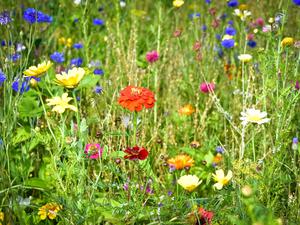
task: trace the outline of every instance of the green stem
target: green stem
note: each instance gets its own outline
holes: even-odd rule
[[[133,146],[136,146],[137,143],[136,142],[137,126],[137,114],[135,111],[133,114]]]

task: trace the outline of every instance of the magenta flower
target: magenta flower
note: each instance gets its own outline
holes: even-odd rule
[[[298,80],[297,80],[295,85],[295,89],[298,90],[300,89],[300,85]]]
[[[93,159],[97,159],[101,157],[102,156],[103,148],[101,148],[100,144],[95,143],[91,143],[86,145],[84,153],[86,154],[88,158]]]
[[[154,50],[149,52],[146,54],[146,60],[150,63],[152,63],[158,60],[159,59],[159,55],[157,51]]]
[[[204,82],[202,83],[201,83],[200,87],[200,91],[204,93],[206,93],[213,92],[215,89],[215,85],[212,81],[211,83]]]

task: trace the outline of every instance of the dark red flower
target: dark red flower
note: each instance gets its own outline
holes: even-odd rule
[[[153,92],[152,92],[148,89],[147,88],[139,87],[128,86],[120,92],[120,98],[119,96],[118,102],[121,106],[131,111],[141,111],[144,107],[148,109],[154,107],[155,100]]]
[[[136,146],[134,147],[129,147],[124,150],[124,151],[127,155],[123,157],[126,159],[133,160],[137,160],[137,159],[141,160],[145,160],[148,156],[149,153],[145,148]]]

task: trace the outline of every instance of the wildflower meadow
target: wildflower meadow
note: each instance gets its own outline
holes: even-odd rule
[[[145,225],[165,224],[220,225],[300,225],[300,219],[300,114],[300,0],[89,0],[0,0],[0,225]]]

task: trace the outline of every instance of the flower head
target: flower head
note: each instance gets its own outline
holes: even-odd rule
[[[31,77],[39,77],[45,73],[52,65],[53,64],[49,61],[45,61],[43,62],[37,66],[32,66],[28,68],[28,69],[23,72],[26,75],[24,76]]]
[[[147,88],[139,87],[128,86],[120,92],[120,98],[119,96],[118,102],[121,106],[131,111],[141,111],[144,107],[148,109],[154,107],[155,100],[153,92],[152,92],[148,89]]]
[[[59,52],[54,52],[54,53],[50,55],[50,59],[55,62],[58,63],[62,63],[66,60],[64,58],[64,54]]]
[[[2,12],[0,14],[0,24],[2,25],[6,25],[12,21],[11,16],[10,18],[10,13],[6,11]]]
[[[150,63],[152,63],[158,60],[159,59],[159,55],[157,51],[154,50],[149,52],[146,54],[146,60]]]
[[[32,24],[37,22],[38,23],[51,23],[53,20],[54,19],[50,16],[44,13],[33,8],[29,8],[25,10],[23,15],[23,19],[29,23]]]
[[[0,86],[3,84],[6,79],[6,77],[4,73],[3,73],[1,69],[0,70]]]
[[[240,120],[242,120],[242,124],[245,125],[248,123],[254,123],[261,124],[269,122],[271,120],[268,118],[264,118],[268,115],[267,114],[266,112],[262,112],[253,108],[249,109],[247,109],[246,112],[241,112],[241,115]]]
[[[298,6],[300,6],[300,0],[293,0],[293,3]]]
[[[239,4],[237,0],[228,0],[230,1],[227,0],[227,5],[230,7],[235,7],[239,5],[237,4]]]
[[[101,148],[100,144],[94,143],[90,143],[92,144],[87,144],[85,147],[84,153],[86,154],[88,158],[93,159],[97,159],[101,157],[102,156],[103,148]]]
[[[204,225],[208,225],[212,224],[212,220],[214,213],[211,211],[205,210],[204,208],[200,207],[199,207],[195,213],[190,213],[189,216],[191,222],[193,222],[190,224]]]
[[[200,179],[195,175],[183,175],[185,176],[181,176],[177,181],[178,184],[180,185],[186,190],[190,192],[191,192],[199,186],[202,182],[202,180],[198,180]]]
[[[249,54],[242,54],[238,56],[238,59],[242,62],[247,63],[245,62],[250,62],[252,60],[252,56]]]
[[[181,154],[169,159],[168,162],[169,166],[174,168],[178,170],[179,170],[192,167],[194,165],[194,161],[191,157],[187,155]]]
[[[74,106],[67,103],[73,99],[70,97],[68,97],[68,93],[64,93],[62,96],[62,97],[57,96],[51,99],[46,99],[47,103],[48,101],[47,105],[52,106],[54,106],[52,110],[53,111],[55,111],[61,114],[62,113],[67,109],[70,109],[76,112],[77,112],[77,108]]]
[[[241,20],[244,21],[248,18],[247,17],[251,16],[251,12],[247,10],[245,10],[235,9],[233,14],[239,17],[240,17]]]
[[[206,93],[213,92],[215,89],[215,85],[212,81],[211,83],[210,83],[205,82],[201,83],[199,88],[201,92]]]
[[[123,157],[126,159],[133,160],[145,160],[148,156],[149,153],[145,148],[136,146],[134,147],[129,147],[124,150],[124,152],[127,154]]]
[[[230,169],[225,177],[225,175],[223,169],[219,169],[219,171],[218,169],[214,175],[213,173],[213,179],[218,183],[214,184],[214,186],[216,189],[220,190],[222,189],[224,185],[228,184],[228,183],[231,179],[233,175],[232,176],[232,172]]]
[[[235,42],[233,38],[233,36],[226,34],[222,39],[221,45],[225,48],[233,48],[235,46]]]
[[[80,58],[75,58],[71,59],[70,64],[71,66],[80,67],[81,66],[83,62],[82,58],[78,57]]]
[[[173,6],[177,8],[181,7],[184,3],[184,1],[182,0],[174,0],[173,2]]]
[[[284,47],[288,46],[292,46],[294,42],[294,39],[291,37],[287,37],[283,38],[283,40],[281,42],[281,46]]]
[[[43,206],[39,208],[39,210],[38,215],[39,215],[41,220],[45,220],[47,217],[52,220],[56,218],[57,214],[61,209],[62,211],[62,206],[56,203],[48,203]]]
[[[104,25],[104,21],[101,19],[97,18],[93,20],[93,24],[97,26],[100,26]]]
[[[182,115],[190,115],[195,112],[195,110],[191,104],[188,104],[183,107],[179,109],[179,114]]]
[[[67,88],[75,88],[79,83],[81,81],[85,74],[85,70],[84,69],[79,67],[79,68],[74,67],[66,72],[62,72],[61,74],[56,74],[56,81],[58,84]]]

